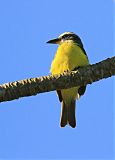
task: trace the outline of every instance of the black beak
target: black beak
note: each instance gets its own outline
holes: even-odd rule
[[[59,44],[60,40],[59,38],[55,38],[57,39],[48,40],[50,41],[46,42],[47,43],[55,44]]]

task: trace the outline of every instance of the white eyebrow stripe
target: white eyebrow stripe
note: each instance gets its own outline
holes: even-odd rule
[[[66,32],[62,33],[59,37],[59,38],[65,35],[76,35],[72,32]]]

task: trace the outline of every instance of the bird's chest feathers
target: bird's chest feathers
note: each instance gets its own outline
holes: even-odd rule
[[[74,43],[68,43],[66,42],[64,43],[59,46],[53,61],[51,66],[51,70],[52,74],[56,74],[61,73],[68,70],[73,70],[75,67],[84,65],[85,61],[84,63],[84,59],[86,62],[86,57],[80,47],[78,46]]]

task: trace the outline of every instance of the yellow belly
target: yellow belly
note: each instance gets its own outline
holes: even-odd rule
[[[51,65],[51,69],[50,70],[53,75],[63,73],[63,72],[68,70],[70,71],[78,67],[85,66],[89,64],[89,62],[86,55],[83,52],[81,48],[74,43],[72,43],[64,42],[66,43],[62,43],[58,48],[55,56],[53,61]],[[62,96],[64,100],[65,98],[65,101],[70,101],[72,99],[76,99],[77,95],[77,91],[79,87],[75,87],[73,88],[61,90]]]

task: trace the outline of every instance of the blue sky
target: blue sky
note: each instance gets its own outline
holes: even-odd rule
[[[113,121],[114,117],[113,94],[114,90],[113,89],[114,78],[110,78],[91,84],[93,85],[88,85],[86,93],[77,103],[77,128],[73,129],[68,126],[62,129],[59,127],[60,113],[60,104],[56,95],[55,92],[44,93],[39,95],[3,103],[0,104],[0,159],[61,159],[113,159],[114,138],[113,135],[114,125]],[[50,65],[56,51],[57,47],[56,45],[49,45],[45,43],[50,39],[55,38],[65,31],[72,31],[79,35],[84,43],[84,47],[88,55],[91,64],[113,56],[113,2],[109,0],[98,0],[94,1],[88,0],[87,1],[81,0],[60,0],[56,1],[50,0],[47,1],[43,0],[0,0],[0,67],[1,69],[0,84],[17,80],[45,75],[49,74]]]

